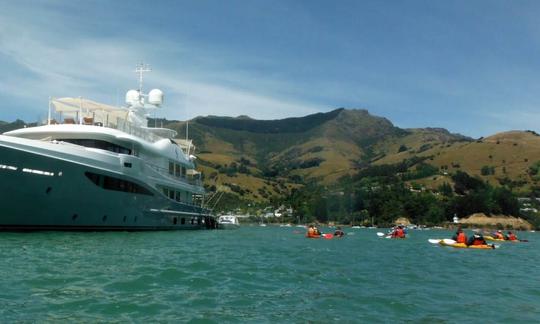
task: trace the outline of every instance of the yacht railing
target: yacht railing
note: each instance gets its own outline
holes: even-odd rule
[[[156,134],[147,128],[142,127],[133,123],[128,120],[128,111],[119,109],[117,110],[112,110],[109,106],[108,110],[96,108],[87,109],[81,106],[81,108],[77,110],[61,110],[61,107],[56,110],[56,112],[59,116],[62,124],[76,124],[101,126],[119,130],[134,136],[136,136],[150,142],[155,142],[163,138],[165,138]],[[56,120],[52,118],[50,110],[47,122],[49,124],[59,124]]]
[[[146,163],[147,166],[168,178],[175,181],[182,181],[195,186],[202,186],[202,182],[200,178],[195,178],[187,176],[182,176],[178,177],[173,174],[169,174],[169,169],[158,166],[154,164],[148,163]]]
[[[122,131],[131,135],[139,137],[150,142],[155,142],[163,138],[156,135],[148,130],[135,125],[129,121],[117,118],[117,123],[107,127],[116,129]],[[110,127],[114,125],[116,127]]]

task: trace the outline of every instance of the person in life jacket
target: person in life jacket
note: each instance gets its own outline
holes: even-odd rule
[[[314,225],[309,225],[308,230],[306,234],[306,237],[316,237]]]
[[[515,234],[514,234],[510,231],[508,231],[507,236],[507,240],[514,241],[518,240],[518,239]]]
[[[405,238],[405,231],[403,230],[403,226],[399,226],[392,232],[391,237],[394,238]]]
[[[458,228],[455,234],[452,238],[454,240],[458,243],[467,243],[467,237],[461,228]]]
[[[483,236],[479,233],[475,233],[472,237],[470,237],[467,243],[468,246],[473,245],[487,245],[487,244]]]
[[[341,227],[337,227],[335,232],[334,235],[334,236],[338,237],[342,237],[346,234],[342,231]]]
[[[502,240],[506,239],[504,235],[501,230],[499,230],[495,233],[494,238],[497,239],[504,239]]]

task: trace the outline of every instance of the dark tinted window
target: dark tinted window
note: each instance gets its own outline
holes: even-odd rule
[[[102,140],[88,139],[57,139],[60,141],[68,142],[74,144],[86,147],[96,148],[105,150],[117,153],[126,154],[130,155],[132,151],[130,149],[111,143]]]
[[[149,195],[153,196],[153,194],[147,189],[133,182],[126,180],[90,172],[85,172],[86,177],[92,181],[96,185],[108,190],[120,191],[125,192],[140,194]]]

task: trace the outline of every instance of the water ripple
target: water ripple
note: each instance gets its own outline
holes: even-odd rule
[[[390,322],[440,323],[455,322],[457,313],[460,320],[469,321],[486,318],[491,321],[534,321],[540,318],[540,285],[536,279],[540,270],[539,259],[540,237],[532,233],[520,234],[532,242],[520,244],[504,244],[500,249],[484,251],[453,249],[427,244],[428,237],[448,237],[451,233],[440,231],[413,232],[410,239],[402,241],[379,239],[372,230],[359,230],[342,239],[326,240],[306,239],[292,229],[269,227],[244,227],[236,231],[124,233],[3,233],[1,237],[0,264],[0,317],[6,322],[201,322],[208,323],[239,322]]]

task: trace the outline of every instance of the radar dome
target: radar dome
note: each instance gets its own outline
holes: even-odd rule
[[[158,89],[154,89],[149,92],[148,97],[149,100],[148,101],[150,104],[158,106],[163,104],[163,97],[164,95],[162,91]]]
[[[138,102],[140,97],[139,95],[139,91],[135,90],[130,90],[126,92],[125,100],[126,104],[132,105],[133,104],[136,102]]]

